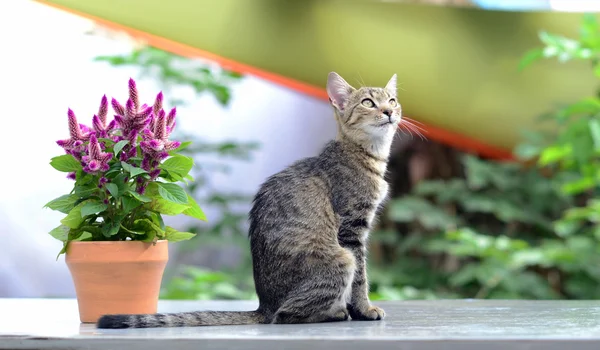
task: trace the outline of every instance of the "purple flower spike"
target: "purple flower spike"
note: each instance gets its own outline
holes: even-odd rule
[[[112,104],[113,104],[113,108],[117,114],[115,117],[116,123],[119,127],[123,136],[126,137],[133,131],[138,131],[136,136],[143,132],[143,131],[151,121],[153,113],[153,107],[144,104],[140,108],[136,85],[132,78],[129,81],[129,98],[124,107],[117,101],[113,99]]]
[[[74,172],[69,173],[67,175],[67,179],[74,180],[76,180],[76,173]]]
[[[128,157],[131,158],[136,156],[137,154],[137,148],[133,147],[127,152]]]
[[[125,114],[125,110],[124,108],[116,99],[112,98],[111,102],[114,112],[120,115],[124,115]]]
[[[139,102],[137,89],[135,81],[131,78],[130,78],[128,83],[129,87],[129,96],[133,103],[133,106],[137,112],[139,106]]]
[[[74,113],[71,109],[68,109],[68,121],[70,138],[65,140],[60,140],[56,143],[67,151],[73,150],[89,139],[90,134],[82,130],[82,125],[79,124],[76,117]]]
[[[142,195],[144,194],[146,189],[147,185],[146,183],[142,184],[141,184],[137,186],[136,192]]]
[[[132,118],[136,115],[137,109],[137,108],[134,103],[131,99],[128,99],[125,106],[126,110],[126,115],[128,118]]]
[[[149,174],[151,178],[151,180],[155,180],[160,174],[161,173],[161,169],[156,169],[152,171]]]
[[[124,117],[123,117],[120,115],[114,115],[114,119],[119,126],[123,127],[126,123]]]
[[[108,138],[110,133],[114,130],[116,125],[116,121],[112,121],[107,125],[108,102],[107,101],[106,95],[104,95],[99,108],[98,115],[94,115],[92,119],[93,127],[94,132],[95,130],[96,137],[103,138]],[[113,104],[114,102],[119,103],[113,100]]]
[[[169,113],[167,117],[167,127],[173,128],[172,127],[174,126],[176,115],[176,107],[174,107]]]
[[[108,110],[108,103],[106,95],[104,95],[101,100],[100,107],[99,106],[98,116],[102,124],[102,125],[106,125],[106,121]]]
[[[91,173],[98,171],[100,169],[101,165],[98,161],[94,160],[91,160],[86,166],[84,169],[88,169],[85,171]]]
[[[132,130],[128,133],[127,138],[127,140],[129,140],[131,146],[133,147],[137,146],[138,131],[136,130]]]
[[[153,113],[155,116],[159,114],[160,110],[162,109],[163,99],[163,95],[162,90],[156,97],[155,102],[153,106]]]
[[[161,140],[165,139],[167,135],[166,134],[166,119],[163,112],[163,114],[159,115],[158,119],[157,119],[154,131],[154,135],[156,139]]]
[[[83,134],[87,134],[91,133],[91,129],[87,126],[83,124],[79,124],[79,127],[81,131]]]
[[[141,120],[146,121],[153,113],[153,109],[152,107],[148,107],[144,109],[138,114],[136,115],[135,119],[137,120]]]
[[[142,160],[141,164],[141,168],[147,171],[150,171],[150,161],[151,159],[147,156],[145,156]]]
[[[88,147],[88,154],[82,157],[82,161],[83,161],[85,165],[83,170],[89,173],[95,173],[100,170],[103,171],[107,171],[109,167],[108,163],[112,157],[111,153],[102,152],[100,145],[97,140],[96,136],[92,135]]]

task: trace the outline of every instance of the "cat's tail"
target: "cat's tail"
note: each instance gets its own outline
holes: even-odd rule
[[[97,328],[109,328],[113,329],[120,328],[149,328],[206,326],[229,325],[239,325],[264,323],[265,319],[264,315],[258,311],[241,311],[237,312],[223,311],[199,311],[195,312],[189,312],[165,314],[129,315],[105,315],[100,318],[97,323]]]

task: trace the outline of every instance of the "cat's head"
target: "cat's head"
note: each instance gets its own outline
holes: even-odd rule
[[[339,129],[342,134],[355,138],[364,139],[390,138],[396,131],[401,118],[401,106],[397,99],[396,75],[394,74],[385,87],[362,87],[355,89],[336,73],[332,72],[328,74],[327,91],[330,101],[335,110]]]

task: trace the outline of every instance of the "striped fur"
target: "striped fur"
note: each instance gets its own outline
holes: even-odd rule
[[[391,143],[401,116],[401,107],[396,101],[396,79],[395,74],[385,88],[353,88],[334,72],[329,74],[327,88],[338,124],[338,137],[326,145],[320,155],[298,161],[282,171],[268,178],[256,194],[249,217],[250,223],[249,237],[252,255],[255,284],[259,300],[259,309],[251,312],[225,312],[211,311],[149,315],[105,315],[98,322],[98,328],[131,328],[253,324],[260,323],[307,323],[352,320],[378,320],[384,318],[385,312],[369,302],[366,269],[366,241],[377,211],[387,196],[388,184],[384,179]]]

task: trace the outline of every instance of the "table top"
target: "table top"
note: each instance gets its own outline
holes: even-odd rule
[[[555,301],[451,300],[386,302],[374,303],[386,309],[386,319],[382,321],[349,321],[333,323],[294,325],[257,325],[148,329],[96,329],[93,324],[79,324],[76,300],[66,299],[0,299],[0,349],[75,349],[79,348],[96,349],[126,348],[131,349],[225,349],[230,348],[263,349],[275,348],[296,349],[382,349],[398,348],[409,349],[503,349],[508,346],[519,349],[600,349],[600,301]],[[258,303],[254,301],[165,301],[159,301],[159,312],[171,312],[201,310],[254,310]]]

